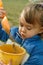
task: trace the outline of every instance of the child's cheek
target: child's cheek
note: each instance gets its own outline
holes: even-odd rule
[[[21,33],[21,27],[19,25],[19,33]]]

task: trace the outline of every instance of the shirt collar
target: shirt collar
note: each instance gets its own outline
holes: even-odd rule
[[[38,35],[36,35],[30,38],[29,38],[24,39],[30,41],[34,41],[42,38]]]

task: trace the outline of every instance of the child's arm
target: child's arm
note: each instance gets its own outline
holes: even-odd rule
[[[0,10],[0,40],[6,42],[4,41],[8,41],[6,40],[10,37],[9,36],[3,29],[1,23],[2,25],[2,20],[6,14],[5,10],[2,8]],[[5,23],[5,22],[4,21],[4,23]]]
[[[10,35],[9,38],[14,42],[14,39],[13,38],[10,34],[10,26],[8,20],[6,16],[5,16],[2,21],[1,23],[2,27],[8,35]]]
[[[3,29],[5,30],[5,31],[9,36],[10,31],[10,27],[7,17],[5,16],[2,20],[1,24]]]

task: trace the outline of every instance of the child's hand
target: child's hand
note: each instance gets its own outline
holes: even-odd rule
[[[2,61],[0,61],[0,65],[12,65],[12,60],[10,60],[8,64],[6,64]]]
[[[4,9],[0,9],[0,18],[3,18],[6,14],[5,10]]]

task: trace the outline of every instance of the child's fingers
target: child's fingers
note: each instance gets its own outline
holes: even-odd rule
[[[0,17],[4,16],[3,15],[3,12],[0,11]]]
[[[12,61],[11,59],[7,65],[12,65]]]
[[[1,14],[2,13],[6,13],[6,11],[2,9],[0,9]]]
[[[0,65],[12,65],[12,60],[10,60],[8,64],[6,64],[2,61],[0,61]]]
[[[0,65],[7,65],[2,61],[0,61]]]
[[[0,9],[0,18],[2,18],[6,15],[6,11],[2,9]]]

